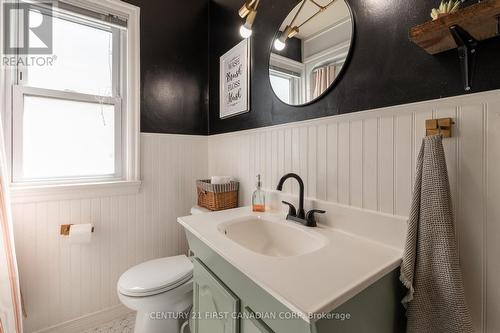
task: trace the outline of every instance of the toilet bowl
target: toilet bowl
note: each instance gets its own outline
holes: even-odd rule
[[[121,275],[117,285],[119,299],[124,305],[133,310],[137,311],[134,333],[178,333],[181,325],[187,318],[189,310],[192,304],[192,276],[193,266],[191,261],[184,255],[162,258],[145,262],[131,268]]]
[[[137,312],[134,333],[179,333],[180,327],[188,318],[190,309],[192,305],[192,285],[193,263],[184,255],[180,255],[148,261],[135,266],[123,273],[118,282],[117,289],[120,301],[127,307]],[[209,210],[195,205],[191,210],[191,216],[209,212]]]

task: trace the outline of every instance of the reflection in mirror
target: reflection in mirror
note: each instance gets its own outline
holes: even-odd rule
[[[351,50],[353,31],[353,21],[350,8],[344,0],[302,0],[288,15],[283,22],[273,42],[273,47],[270,57],[269,77],[274,92],[279,99],[285,103],[292,105],[301,105],[309,103],[317,99],[327,91],[338,78]]]

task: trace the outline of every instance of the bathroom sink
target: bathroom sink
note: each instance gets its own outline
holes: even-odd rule
[[[296,226],[291,222],[279,221],[281,222],[274,222],[258,217],[252,216],[224,223],[218,226],[218,230],[231,240],[236,243],[252,251],[263,255],[275,257],[287,257],[304,255],[318,250],[326,246],[327,240],[322,237],[304,229],[305,227]]]

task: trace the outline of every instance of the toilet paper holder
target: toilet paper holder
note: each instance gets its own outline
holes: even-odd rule
[[[60,235],[67,236],[69,236],[70,229],[73,224],[64,224],[60,226]],[[94,232],[94,227],[92,227],[91,232]]]

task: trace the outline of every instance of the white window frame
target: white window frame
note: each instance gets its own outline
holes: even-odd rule
[[[122,162],[118,166],[115,174],[98,178],[92,177],[80,177],[80,179],[61,179],[45,182],[28,182],[16,183],[18,171],[13,170],[13,160],[19,152],[19,148],[12,145],[22,142],[13,138],[13,133],[21,133],[18,128],[14,128],[15,124],[20,124],[18,117],[23,115],[12,111],[19,109],[25,95],[45,97],[49,96],[71,100],[96,102],[95,96],[91,95],[15,85],[17,77],[16,69],[0,67],[0,96],[6,103],[0,106],[2,110],[6,149],[11,177],[10,184],[13,202],[26,202],[110,195],[120,195],[138,193],[140,186],[140,157],[139,153],[140,141],[140,11],[139,7],[117,0],[61,0],[65,3],[100,13],[110,14],[127,20],[127,41],[123,45],[123,50],[126,55],[125,72],[121,73],[124,86],[122,101],[115,98],[105,98],[99,101],[115,106],[115,122],[119,122],[122,131],[117,131],[117,143],[121,146],[115,151]],[[4,35],[0,27],[0,36]]]
[[[299,62],[277,54],[271,52],[270,63],[272,74],[279,74],[285,78],[291,78],[295,81],[291,83],[294,87],[291,93],[292,98],[293,96],[292,104],[303,104],[306,96],[305,93],[305,80],[304,76],[305,70],[305,65]],[[295,73],[298,75],[296,76],[288,73]]]
[[[12,182],[13,186],[28,184],[33,185],[41,185],[91,182],[108,181],[118,181],[122,180],[122,172],[123,166],[122,157],[122,153],[125,147],[122,143],[123,130],[122,129],[122,102],[121,98],[99,96],[98,102],[94,95],[32,87],[19,85],[13,86],[13,114],[12,131],[13,135],[12,154]],[[23,136],[24,129],[23,125],[24,113],[24,98],[27,96],[50,98],[79,102],[84,102],[114,106],[115,150],[115,173],[107,175],[92,176],[88,175],[82,175],[74,177],[52,177],[46,180],[41,180],[37,179],[33,180],[27,178],[22,174],[23,162],[22,158],[23,154]]]
[[[301,98],[300,100],[301,95],[300,91],[301,85],[301,78],[297,76],[287,73],[283,71],[283,72],[276,69],[270,69],[269,71],[270,75],[288,80],[289,84],[289,92],[291,99],[288,103],[292,105],[301,103]]]

